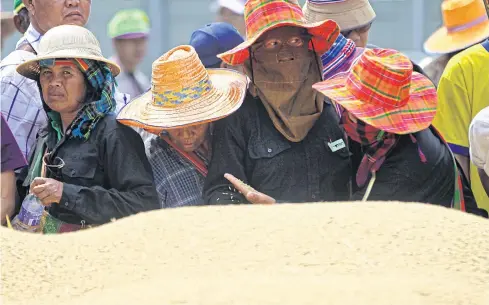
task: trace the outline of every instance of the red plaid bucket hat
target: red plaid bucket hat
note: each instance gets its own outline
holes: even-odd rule
[[[314,49],[317,53],[322,54],[328,50],[335,41],[339,34],[339,27],[333,20],[327,20],[310,24],[306,22],[301,8],[296,0],[248,0],[245,5],[244,14],[246,26],[246,41],[229,51],[218,55],[226,63],[232,65],[239,65],[249,58],[249,52],[248,48],[260,37],[266,32],[277,27],[289,26],[293,26],[307,29],[312,38],[309,48]]]
[[[386,49],[367,49],[358,59],[349,72],[340,73],[325,81],[316,84],[312,87],[327,96],[340,105],[357,118],[374,127],[383,131],[396,134],[410,134],[428,128],[431,124],[436,113],[437,103],[437,97],[436,88],[429,79],[421,74],[414,72],[411,61],[404,55],[396,50]]]

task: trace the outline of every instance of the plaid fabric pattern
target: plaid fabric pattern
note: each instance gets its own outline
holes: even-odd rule
[[[246,2],[244,13],[246,26],[247,40],[230,51],[217,55],[225,62],[232,65],[238,65],[243,63],[249,56],[249,52],[248,48],[262,35],[269,30],[282,26],[294,26],[307,29],[312,38],[309,47],[319,53],[323,53],[329,49],[339,35],[339,28],[337,24],[329,19],[322,22],[313,24],[306,24],[301,7],[296,0],[250,0]]]
[[[195,206],[204,204],[202,195],[204,180],[205,179],[192,164],[173,149],[163,140],[157,136],[153,135],[145,141],[146,154],[152,167],[156,189],[160,200],[161,208],[169,208],[187,206]]]
[[[115,82],[110,69],[106,64],[94,60],[76,59],[71,59],[71,62],[76,64],[84,74],[91,85],[96,91],[100,92],[100,99],[89,103],[85,104],[71,125],[72,137],[84,138],[85,140],[89,138],[91,132],[96,126],[99,120],[109,113],[114,112],[116,105],[114,98],[115,86]],[[39,62],[41,67],[49,67],[57,64],[62,64],[67,61],[64,59],[44,59]]]
[[[396,136],[393,134],[386,133],[372,126],[366,124],[362,121],[358,119],[356,123],[351,120],[348,114],[343,113],[340,120],[348,136],[354,141],[368,147],[362,159],[356,175],[356,182],[359,187],[364,187],[370,173],[377,172],[385,160],[389,152],[394,148],[397,141]]]
[[[314,85],[313,87],[345,108],[356,117],[368,124],[386,132],[398,134],[408,134],[425,129],[429,127],[436,113],[437,101],[436,89],[429,79],[418,73],[412,71],[412,64],[406,56],[394,50],[381,49],[366,50],[356,62],[348,73],[341,73],[323,82]]]
[[[15,50],[1,61],[0,70],[1,111],[11,130],[26,160],[35,141],[38,130],[47,122],[47,118],[43,109],[38,87],[36,82],[26,78],[17,73],[16,69],[18,65],[27,61],[35,58],[35,54],[24,51]],[[37,52],[41,35],[30,25],[25,35],[19,41],[17,45],[24,44],[27,40]]]

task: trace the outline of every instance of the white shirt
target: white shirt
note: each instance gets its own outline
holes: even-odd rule
[[[470,125],[469,130],[470,156],[471,160],[475,166],[485,171],[489,176],[489,107],[486,107],[476,115]]]
[[[20,64],[37,56],[33,53],[21,50],[15,50],[2,60],[0,66],[0,83],[1,105],[1,111],[11,130],[23,154],[28,158],[30,151],[36,140],[36,136],[40,128],[47,123],[47,117],[42,104],[38,86],[36,81],[26,78],[16,72],[16,68]],[[42,35],[31,25],[17,44],[17,47],[27,41],[37,53],[39,50],[39,45]],[[116,89],[115,98],[117,105],[117,112],[126,104],[130,101],[130,95],[120,93]]]

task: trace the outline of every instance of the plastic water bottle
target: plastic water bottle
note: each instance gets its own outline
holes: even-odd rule
[[[14,230],[36,233],[40,233],[41,229],[41,221],[44,211],[44,207],[38,198],[32,194],[28,194],[25,198],[22,204],[19,214],[14,218],[12,222],[12,226]]]

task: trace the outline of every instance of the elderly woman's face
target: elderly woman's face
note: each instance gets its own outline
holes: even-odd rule
[[[206,138],[210,124],[208,123],[201,124],[182,128],[172,129],[167,131],[172,142],[182,149],[186,152],[193,152],[202,145]]]
[[[40,83],[41,85],[43,98],[48,107],[54,111],[61,113],[69,113],[78,111],[81,107],[86,94],[86,87],[84,75],[82,73],[75,65],[75,64],[69,61],[65,61],[64,63],[48,67],[42,67],[40,74]]]

